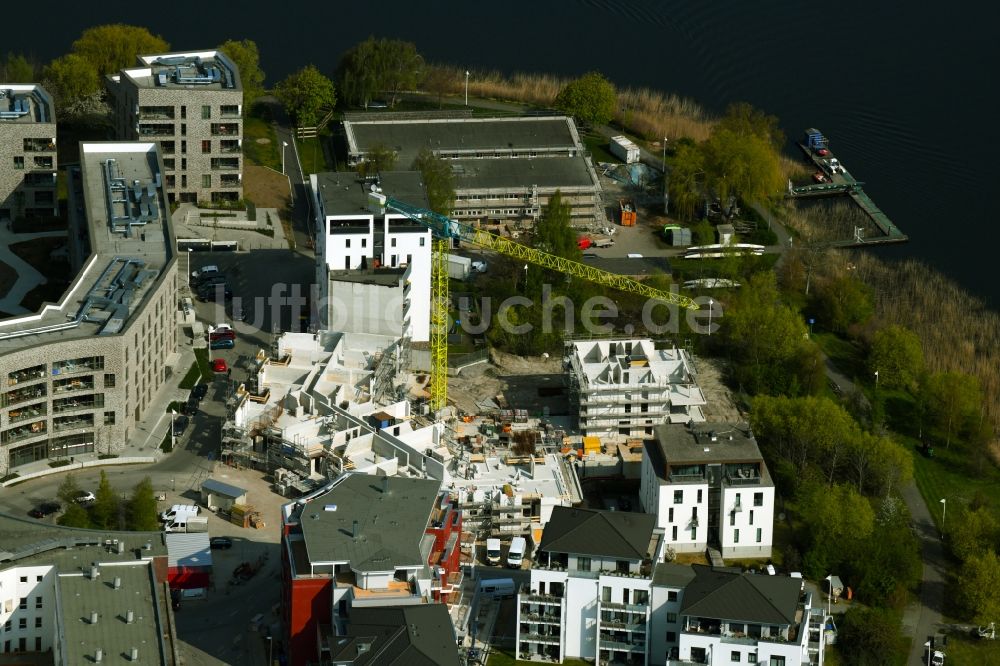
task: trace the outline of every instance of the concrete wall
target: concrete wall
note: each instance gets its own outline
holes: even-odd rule
[[[56,149],[56,125],[52,100],[44,89],[33,84],[19,85],[0,83],[0,91],[14,90],[17,94],[25,94],[31,91],[46,104],[50,122],[28,122],[24,120],[0,120],[0,220],[14,220],[32,210],[57,216],[59,211],[56,195],[56,176],[58,165]],[[44,150],[25,150],[24,139],[35,139],[45,144]],[[32,185],[24,181],[30,174],[42,181]],[[51,166],[36,164],[36,158],[45,161],[51,161]],[[0,100],[3,110],[7,110],[8,98]],[[15,166],[15,158],[21,166]]]
[[[774,486],[743,486],[725,487],[722,492],[722,515],[720,519],[720,538],[723,558],[749,558],[753,557],[766,558],[771,556],[771,548],[773,536]],[[738,505],[741,510],[734,510]]]
[[[56,624],[63,620],[57,616],[56,591],[56,581],[57,573],[55,567],[48,565],[42,566],[16,566],[0,571],[0,602],[0,628],[9,621],[12,627],[0,634],[0,652],[4,652],[3,643],[10,640],[11,651],[17,651],[20,639],[25,639],[26,651],[35,651],[36,639],[41,638],[41,651],[52,649],[57,640]],[[27,599],[27,608],[23,610],[19,608],[19,599]],[[20,621],[23,617],[26,621],[26,628],[20,629]],[[42,627],[36,627],[36,618],[42,618]],[[80,621],[77,617],[72,621]]]
[[[331,279],[327,307],[327,320],[330,330],[354,333],[367,333],[399,337],[404,330],[404,289],[401,283],[395,286],[377,285]]]

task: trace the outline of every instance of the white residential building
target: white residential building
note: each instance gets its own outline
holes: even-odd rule
[[[517,657],[526,660],[562,662],[566,658],[597,659],[601,663],[648,664],[647,647],[653,630],[648,623],[656,611],[651,602],[653,566],[662,558],[662,533],[654,528],[654,517],[646,514],[555,507],[544,531],[530,573],[530,582],[518,595],[518,618],[516,634]]]
[[[432,234],[428,227],[397,213],[380,211],[373,207],[370,195],[372,182],[360,180],[355,174],[336,172],[310,175],[310,180],[316,211],[317,284],[319,288],[316,314],[320,328],[360,333],[393,331],[395,335],[406,335],[416,342],[429,341]],[[419,172],[390,172],[381,174],[380,183],[385,194],[411,205],[424,208],[429,207]]]
[[[651,631],[653,643],[650,664],[671,666],[748,664],[774,666],[823,665],[825,617],[822,608],[813,608],[812,593],[803,590],[801,579],[780,575],[749,574],[694,565],[690,577],[680,590],[674,588],[686,578],[675,569],[667,575],[669,585],[654,587],[654,603],[672,592],[674,601],[662,606]]]
[[[753,435],[747,425],[704,423],[698,424],[659,426],[654,439],[646,442],[646,451],[642,463],[640,498],[645,512],[656,515],[656,526],[664,530],[667,545],[676,552],[703,552],[707,547],[718,548],[724,558],[770,558],[773,533],[774,486]]]
[[[687,352],[674,348],[657,350],[650,339],[620,339],[570,342],[568,350],[571,396],[571,403],[577,402],[580,434],[597,436],[650,437],[655,426],[666,423],[704,422],[701,407],[707,403],[695,380],[694,370]]]

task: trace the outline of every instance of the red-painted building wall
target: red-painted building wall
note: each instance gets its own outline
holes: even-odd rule
[[[282,611],[289,657],[289,666],[303,666],[309,662],[318,663],[318,629],[320,625],[331,623],[333,581],[329,578],[293,578],[288,549],[284,537],[291,533],[299,532],[297,526],[285,525],[283,529],[282,550]]]
[[[462,528],[462,519],[461,512],[453,502],[451,496],[444,494],[439,506],[441,510],[441,518],[429,527],[425,532],[435,536],[434,545],[427,564],[434,570],[437,579],[435,587],[440,587],[446,591],[449,586],[449,580],[452,574],[460,570],[461,564],[461,556],[460,543]],[[435,601],[447,603],[449,599],[449,593],[436,590],[432,593]]]

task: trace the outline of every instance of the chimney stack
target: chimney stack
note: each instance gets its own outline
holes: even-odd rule
[[[113,582],[113,586],[116,590],[120,589],[121,585],[121,578],[119,577],[115,577]]]
[[[352,529],[352,534],[353,538],[357,539],[359,537],[360,529],[358,520],[353,520]]]
[[[98,618],[99,618],[98,612],[95,610],[91,612],[90,617],[90,624],[95,626],[98,622]]]
[[[137,647],[132,647],[130,651],[130,662],[138,662],[139,658],[139,651]]]
[[[132,610],[128,610],[126,614],[126,623],[131,625],[134,621],[134,611]]]

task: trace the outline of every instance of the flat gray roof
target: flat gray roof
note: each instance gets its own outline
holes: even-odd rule
[[[98,578],[93,580],[83,573],[59,573],[57,581],[62,609],[62,625],[65,638],[63,657],[66,663],[82,664],[92,661],[98,649],[103,651],[103,663],[129,663],[132,648],[138,648],[138,662],[156,664],[173,663],[165,657],[161,634],[167,631],[166,622],[160,617],[161,603],[159,599],[152,566],[147,562],[104,569]],[[114,587],[114,578],[120,578],[120,589]],[[97,612],[97,622],[92,624],[92,612]],[[132,622],[127,621],[129,610],[133,613]]]
[[[435,151],[470,151],[572,149],[580,147],[579,138],[570,118],[562,116],[557,117],[455,118],[344,121],[349,151],[354,154],[368,151],[380,145],[394,150],[398,156],[398,164],[403,168],[409,168],[420,151],[425,147]]]
[[[121,70],[122,74],[134,81],[138,87],[186,90],[229,90],[238,92],[242,90],[238,67],[218,50],[204,50],[139,56],[139,61],[143,66]]]
[[[661,425],[655,428],[655,441],[666,463],[672,465],[688,463],[694,464],[716,462],[752,462],[761,461],[762,457],[756,441],[746,424],[708,423],[676,424]]]
[[[248,494],[245,489],[214,479],[206,479],[202,484],[202,489],[207,490],[212,493],[235,499]]]
[[[128,562],[167,554],[162,532],[124,532],[70,528],[40,523],[36,520],[0,513],[0,563],[12,562],[34,564],[44,563],[57,565],[62,570],[78,570],[79,566],[93,561],[108,562]],[[123,552],[119,555],[111,546],[119,542],[124,544]]]
[[[0,353],[7,353],[44,343],[115,334],[127,328],[131,316],[144,305],[145,298],[163,278],[163,270],[175,256],[169,206],[163,185],[157,144],[152,142],[89,142],[80,144],[80,169],[70,174],[69,196],[71,216],[81,213],[86,217],[69,228],[86,228],[91,252],[83,267],[60,302],[44,307],[40,313],[0,320]],[[109,201],[109,181],[112,187]]]
[[[424,565],[420,545],[437,497],[440,483],[436,480],[393,477],[378,477],[365,474],[353,474],[345,477],[326,493],[309,501],[302,507],[299,519],[309,560],[314,563],[349,562],[352,570],[390,572],[399,567],[418,567]]]
[[[352,172],[325,172],[316,174],[318,194],[326,215],[379,215],[373,212],[373,200],[370,196],[372,181],[365,181]],[[389,171],[379,174],[379,184],[383,193],[393,198],[411,205],[427,209],[429,205],[421,173],[414,171]]]
[[[55,111],[51,97],[43,87],[37,84],[21,82],[23,83],[0,83],[0,126],[8,124],[24,124],[55,123]]]
[[[356,283],[390,287],[399,287],[406,268],[381,268],[379,269],[353,269],[328,271],[328,279],[332,281]]]
[[[448,160],[455,175],[456,190],[527,188],[534,186],[542,188],[576,187],[585,188],[595,188],[599,185],[594,179],[584,157],[580,155],[574,157],[558,156],[526,158],[480,159],[460,159]]]

